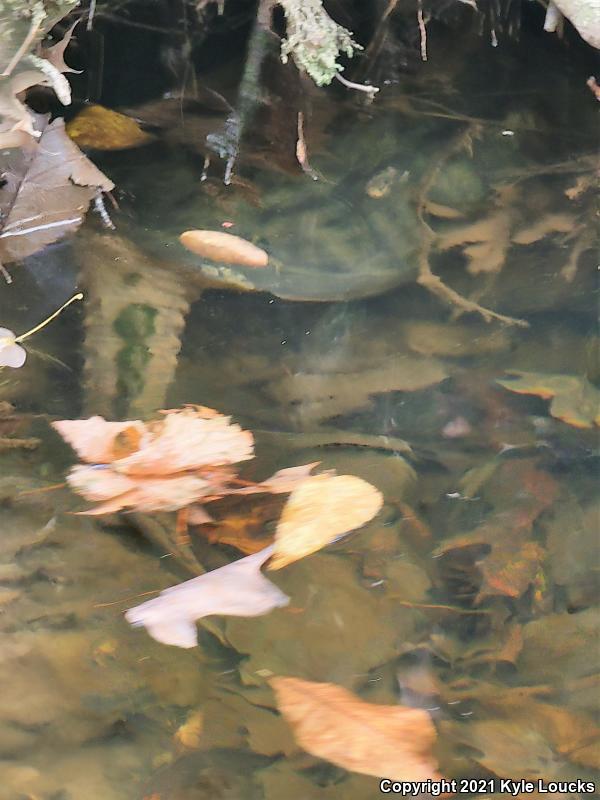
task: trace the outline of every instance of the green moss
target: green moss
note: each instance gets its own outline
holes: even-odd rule
[[[116,403],[116,410],[119,415],[123,415],[127,413],[130,400],[138,396],[143,391],[146,371],[151,355],[146,342],[155,332],[155,319],[157,311],[149,305],[141,304],[131,304],[122,310],[113,323],[113,327],[118,336],[124,340],[124,345],[117,354],[117,379],[118,399]]]
[[[114,321],[113,326],[116,333],[122,338],[128,341],[139,341],[146,338],[154,333],[155,327],[155,319],[157,311],[149,305],[141,304],[131,304],[121,311]]]

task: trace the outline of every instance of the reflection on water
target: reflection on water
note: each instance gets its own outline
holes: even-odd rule
[[[598,349],[585,166],[587,95],[563,118],[560,92],[548,98],[546,72],[531,101],[502,94],[491,125],[404,113],[399,89],[357,115],[340,106],[340,119],[328,124],[323,151],[311,157],[320,182],[252,169],[226,190],[215,180],[204,185],[185,156],[152,149],[115,160],[112,177],[132,195],[115,235],[84,230],[73,244],[56,246],[18,269],[1,325],[24,331],[81,285],[87,300],[39,336],[23,370],[0,376],[1,539],[0,544],[0,676],[0,797],[53,799],[338,798],[377,796],[377,779],[344,771],[301,752],[275,707],[266,677],[284,675],[345,686],[367,701],[429,709],[437,727],[440,770],[446,777],[591,779],[598,765],[598,580],[597,421]],[[47,419],[101,414],[110,419],[144,418],[186,402],[216,407],[256,432],[257,456],[246,474],[262,478],[277,468],[311,462],[368,479],[384,493],[385,507],[375,521],[321,553],[274,574],[293,606],[255,619],[209,617],[200,628],[200,647],[185,651],[160,645],[124,623],[122,612],[148,594],[189,577],[182,562],[148,539],[148,524],[172,526],[173,520],[88,519],[68,514],[80,505],[60,484],[73,455],[48,428]],[[274,265],[265,270],[215,271],[179,249],[176,236],[187,227],[218,228],[224,220],[271,252]],[[224,530],[192,531],[194,552],[206,569],[237,559],[244,537],[271,531],[281,507],[258,500],[219,508]],[[486,324],[478,315],[458,316],[415,284],[424,235],[415,208],[427,178],[426,220],[437,239],[430,263],[449,285],[483,305],[530,322],[530,328]],[[463,86],[463,113],[482,116],[481,87],[470,74]],[[230,288],[237,283],[269,291],[249,294]]]

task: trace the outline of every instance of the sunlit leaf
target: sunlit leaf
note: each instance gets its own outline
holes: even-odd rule
[[[329,683],[318,683],[287,677],[275,677],[269,681],[276,694],[278,707],[290,725],[299,744],[310,753],[351,771],[398,780],[417,781],[437,778],[437,763],[431,752],[437,736],[428,712],[396,705],[378,705],[365,702],[342,687]]]
[[[339,536],[363,525],[377,514],[383,503],[382,495],[375,487],[358,477],[349,475],[340,476],[321,474],[306,479],[291,494],[284,508],[277,527],[274,556],[269,568],[278,569],[318,550],[335,540]]]
[[[125,115],[96,104],[85,106],[74,118],[67,123],[66,130],[70,138],[81,148],[99,150],[122,150],[142,146],[154,141],[154,137],[142,130],[136,121]]]

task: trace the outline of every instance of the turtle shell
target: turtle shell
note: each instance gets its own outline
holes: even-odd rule
[[[139,237],[139,245],[154,250],[151,255],[173,259],[214,283],[248,290],[267,291],[283,299],[314,301],[342,301],[377,295],[414,280],[421,233],[415,210],[415,188],[440,144],[440,130],[421,124],[416,131],[406,131],[406,117],[388,113],[351,121],[336,134],[330,134],[328,151],[311,158],[312,174],[290,174],[253,169],[237,175],[229,187],[216,177],[201,182],[199,169],[192,168],[182,153],[176,163],[165,163],[168,174],[159,178],[155,169],[151,170],[153,189],[136,190],[136,212],[144,226],[130,234]],[[186,251],[179,242],[179,234],[190,229],[226,230],[256,244],[270,254],[267,267],[256,269],[214,263]],[[157,179],[162,188],[156,193]]]

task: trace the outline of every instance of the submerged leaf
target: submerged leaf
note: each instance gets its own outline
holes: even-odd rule
[[[577,428],[590,428],[596,425],[600,425],[600,391],[585,378],[573,375],[557,375],[509,370],[508,374],[515,377],[505,380],[497,380],[496,382],[510,391],[520,394],[534,395],[544,399],[551,399],[549,412],[555,417]]]
[[[201,230],[190,230],[181,234],[180,239],[182,245],[188,250],[202,257],[218,262],[256,268],[261,267],[266,267],[268,263],[268,255],[265,251],[248,241],[238,236],[219,231]]]
[[[154,141],[154,137],[142,130],[135,120],[125,115],[99,105],[86,105],[66,126],[66,130],[70,138],[80,147],[98,150],[122,150],[145,145]]]
[[[351,771],[403,781],[419,781],[438,778],[437,763],[431,752],[437,735],[429,714],[423,710],[395,705],[378,705],[365,702],[342,687],[329,683],[319,683],[286,677],[271,678],[270,683],[276,694],[278,707],[290,725],[299,744],[310,753]]]
[[[306,479],[291,494],[284,508],[277,527],[274,556],[269,568],[278,569],[318,550],[334,541],[337,537],[363,525],[375,516],[382,507],[383,501],[381,493],[371,484],[356,476],[321,474]]]
[[[214,614],[221,614],[248,617],[263,615],[275,608],[287,605],[290,599],[274,584],[265,578],[260,571],[261,566],[272,554],[274,546],[270,546],[257,553],[163,591],[159,596],[127,611],[125,617],[134,626],[145,626],[149,634],[158,641],[188,649],[197,645],[197,632],[194,624],[197,619]]]

